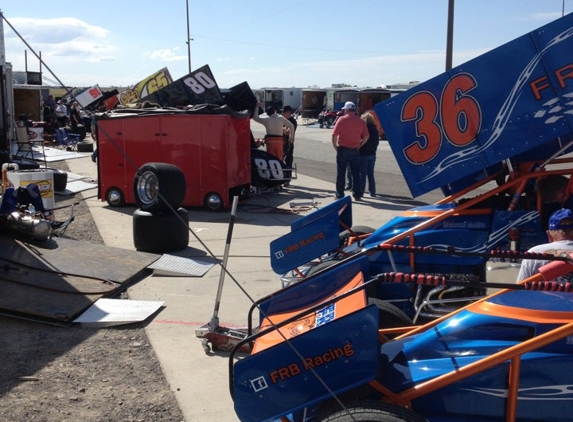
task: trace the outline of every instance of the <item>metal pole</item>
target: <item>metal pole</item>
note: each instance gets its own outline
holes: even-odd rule
[[[230,247],[238,202],[238,196],[234,196],[232,205],[230,222],[229,223],[225,247],[219,280],[213,316],[210,322],[210,329],[212,333],[219,325],[218,313],[221,300],[224,281],[227,270],[227,263]]]
[[[191,73],[191,49],[190,44],[191,40],[190,36],[190,32],[189,11],[189,2],[190,1],[186,0],[187,24],[187,36],[188,56],[188,61],[189,73]]]
[[[449,71],[452,67],[452,61],[453,39],[454,15],[454,4],[455,0],[448,0],[448,7],[447,30],[447,36],[446,59],[446,71]]]

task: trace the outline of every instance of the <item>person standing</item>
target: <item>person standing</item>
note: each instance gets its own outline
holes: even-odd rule
[[[550,243],[538,245],[529,249],[528,252],[549,254],[554,256],[569,255],[573,252],[573,211],[569,209],[560,209],[552,214],[549,219],[547,234]],[[524,259],[521,264],[520,270],[517,277],[517,281],[521,281],[534,275],[540,267],[549,263],[549,260],[528,259]],[[573,282],[573,273],[569,273],[554,280],[560,282]]]
[[[284,148],[284,161],[288,169],[292,169],[294,160],[294,145],[296,130],[298,125],[297,120],[293,117],[292,112],[292,106],[286,105],[283,109],[282,116],[291,122],[294,128],[294,133],[291,142],[290,137],[290,133],[289,128],[283,127]],[[284,177],[291,178],[292,174],[292,171],[287,171]],[[290,181],[286,181],[285,186],[290,185]]]
[[[62,100],[58,100],[57,103],[56,107],[55,112],[56,119],[60,127],[65,127],[67,123],[67,108],[63,102]]]
[[[371,197],[376,197],[376,184],[374,175],[374,171],[376,159],[376,153],[379,143],[379,132],[374,120],[374,118],[371,113],[366,112],[361,117],[366,123],[369,134],[368,140],[366,142],[360,149],[360,180],[361,192],[366,193],[366,181],[368,181],[368,190]]]
[[[271,106],[267,107],[265,111],[268,117],[263,118],[258,115],[258,110],[262,103],[258,102],[253,114],[253,120],[263,125],[266,130],[265,141],[267,152],[273,155],[282,161],[284,153],[284,146],[283,129],[284,125],[289,131],[289,142],[294,141],[294,132],[295,130],[293,124],[283,116],[276,114],[276,110]]]
[[[77,131],[78,125],[82,124],[82,122],[80,114],[80,107],[78,102],[74,101],[70,109],[70,124],[72,128],[73,131]]]
[[[332,143],[334,148],[337,152],[336,159],[337,168],[336,183],[336,198],[342,198],[344,194],[346,171],[347,166],[350,166],[353,180],[353,196],[356,201],[361,200],[363,195],[360,185],[360,154],[359,150],[362,146],[368,140],[369,134],[366,122],[356,115],[356,105],[350,101],[345,103],[343,109],[345,114],[336,121],[332,134]]]

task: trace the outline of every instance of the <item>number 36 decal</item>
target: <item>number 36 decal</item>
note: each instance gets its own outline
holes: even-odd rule
[[[439,100],[432,92],[424,91],[419,92],[409,98],[403,106],[401,116],[401,122],[414,122],[417,140],[404,149],[404,155],[412,164],[419,165],[427,163],[437,155],[445,141],[457,147],[465,147],[475,140],[481,125],[481,112],[478,102],[469,94],[478,85],[472,75],[461,73],[450,79],[444,87]]]

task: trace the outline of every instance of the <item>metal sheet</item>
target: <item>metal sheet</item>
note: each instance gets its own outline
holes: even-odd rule
[[[106,327],[141,322],[145,320],[155,313],[163,306],[164,302],[154,301],[143,301],[116,299],[108,299],[102,298],[98,300],[76,319],[72,322],[93,326]]]
[[[148,268],[154,270],[153,275],[162,276],[180,276],[201,277],[207,273],[214,264],[213,262],[198,260],[166,254],[163,254],[158,260],[151,264]]]

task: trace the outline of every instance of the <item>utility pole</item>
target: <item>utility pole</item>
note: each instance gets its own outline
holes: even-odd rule
[[[451,70],[452,66],[452,59],[453,41],[454,19],[454,4],[455,0],[448,0],[448,7],[447,30],[447,35],[446,58],[446,71]]]
[[[191,50],[190,43],[192,40],[190,37],[190,32],[189,11],[189,0],[186,0],[186,4],[187,28],[187,41],[186,41],[188,49],[188,64],[189,72],[190,74],[192,69],[191,66]]]

